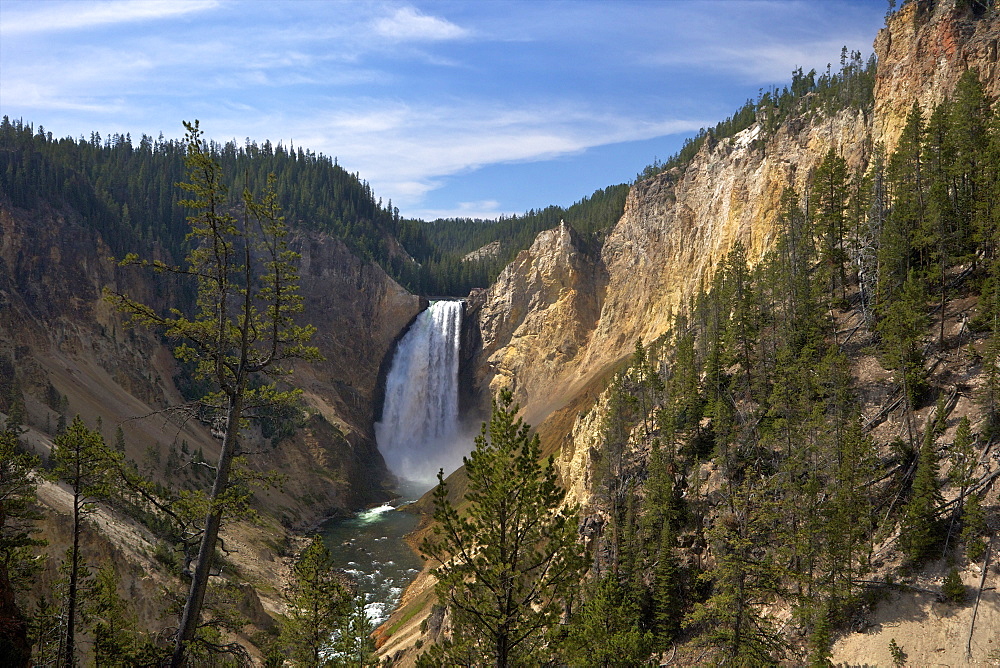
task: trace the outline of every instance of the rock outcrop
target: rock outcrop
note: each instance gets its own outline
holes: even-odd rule
[[[498,258],[501,252],[502,248],[500,241],[493,241],[469,253],[462,257],[462,262],[472,262]]]
[[[997,49],[1000,36],[1000,18],[994,10],[991,16],[979,17],[974,12],[984,8],[959,10],[954,1],[932,2],[922,1],[905,3],[878,34],[874,44],[878,65],[875,87],[875,114],[872,130],[872,141],[884,143],[890,153],[896,143],[914,101],[927,113],[950,94],[962,73],[968,68],[976,68],[988,94],[996,98],[1000,93],[1000,56]]]
[[[488,396],[501,387],[511,388],[522,405],[531,407],[529,417],[546,414],[559,407],[546,399],[563,400],[562,394],[553,390],[553,384],[571,374],[600,316],[600,304],[607,278],[600,261],[588,252],[578,234],[569,226],[563,225],[541,233],[529,249],[521,252],[513,262],[505,268],[487,293],[478,319],[482,342],[476,378],[480,387],[490,389],[483,394]]]
[[[714,269],[738,240],[748,249],[751,260],[757,260],[775,240],[779,198],[787,185],[801,190],[814,169],[831,146],[843,154],[852,168],[866,163],[870,148],[867,138],[870,121],[861,111],[850,110],[808,125],[793,118],[764,143],[757,140],[761,130],[757,125],[729,140],[706,143],[685,170],[664,173],[633,186],[622,217],[596,255],[579,248],[578,237],[566,225],[540,234],[531,248],[509,265],[490,289],[480,317],[483,344],[480,378],[492,393],[503,387],[512,388],[530,420],[538,421],[566,403],[594,377],[603,374],[631,351],[638,339],[648,341],[665,332],[677,307],[714,274]]]

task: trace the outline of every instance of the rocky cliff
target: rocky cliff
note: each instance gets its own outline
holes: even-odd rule
[[[597,253],[579,248],[572,231],[564,227],[542,233],[529,250],[521,253],[489,290],[478,319],[484,343],[478,357],[478,378],[485,395],[511,386],[529,421],[537,423],[567,403],[591,381],[617,365],[640,339],[648,342],[665,332],[677,308],[713,275],[715,268],[737,241],[743,242],[751,262],[759,259],[775,239],[779,197],[788,185],[802,192],[825,153],[832,147],[846,159],[849,169],[865,168],[876,143],[881,142],[891,151],[914,100],[926,110],[948,95],[966,67],[977,67],[990,95],[1000,94],[997,48],[1000,20],[996,14],[983,19],[951,2],[910,2],[892,17],[874,42],[878,60],[873,114],[851,108],[831,115],[816,113],[792,117],[771,134],[757,124],[724,141],[707,140],[689,165],[634,184],[623,215]]]
[[[43,445],[62,415],[82,414],[91,426],[100,417],[107,440],[113,439],[117,425],[122,425],[128,456],[167,477],[171,475],[160,462],[200,449],[209,457],[218,444],[205,427],[161,411],[182,401],[174,380],[180,376],[177,363],[157,334],[125,327],[122,316],[101,299],[101,289],[107,285],[159,306],[179,298],[181,286],[114,266],[110,250],[98,233],[81,225],[74,211],[42,207],[29,211],[2,205],[0,209],[0,355],[13,362],[16,384],[24,395],[31,441]],[[396,337],[424,306],[419,298],[404,291],[378,267],[358,260],[340,241],[317,233],[296,233],[290,245],[303,256],[300,269],[306,319],[318,329],[314,342],[327,360],[296,367],[292,382],[304,390],[309,419],[296,435],[260,459],[261,468],[278,468],[290,477],[284,493],[270,500],[277,515],[292,525],[307,525],[332,512],[351,509],[385,496],[382,488],[388,474],[375,445],[372,428],[379,366]]]
[[[802,189],[812,171],[831,147],[841,152],[853,168],[866,163],[870,149],[870,118],[853,109],[813,123],[792,119],[764,142],[757,141],[762,130],[756,125],[728,141],[707,142],[686,169],[666,172],[632,187],[623,216],[596,254],[579,248],[575,234],[566,226],[544,233],[506,269],[490,289],[479,320],[483,338],[480,378],[492,391],[511,386],[530,420],[538,421],[567,402],[593,378],[605,372],[630,352],[637,339],[652,340],[665,331],[677,306],[713,275],[715,266],[739,240],[748,248],[751,259],[759,258],[775,238],[779,198],[786,185]]]
[[[578,235],[569,226],[561,225],[539,235],[533,245],[506,267],[488,291],[479,313],[479,326],[482,338],[481,362],[477,376],[480,386],[489,388],[488,395],[503,387],[512,387],[519,402],[530,407],[533,415],[541,415],[557,408],[566,397],[557,389],[573,372],[601,315],[601,302],[608,279],[601,262],[584,248]]]
[[[612,391],[595,390],[630,355],[637,339],[649,343],[665,333],[688,298],[708,283],[736,241],[745,245],[750,263],[757,262],[776,240],[779,198],[788,185],[803,193],[824,155],[832,148],[845,158],[850,170],[864,170],[879,143],[891,152],[897,143],[907,115],[915,102],[926,114],[953,91],[962,73],[974,67],[992,99],[1000,96],[997,41],[1000,36],[1000,13],[977,15],[972,3],[912,1],[892,17],[874,42],[878,60],[872,111],[844,110],[834,114],[811,113],[790,118],[772,134],[757,124],[726,140],[707,140],[688,165],[633,185],[623,215],[597,252],[582,248],[572,231],[563,227],[544,233],[508,267],[484,298],[479,323],[483,341],[477,374],[485,393],[512,387],[529,423],[536,424],[548,452],[558,452],[557,464],[570,502],[581,506],[583,535],[596,536],[611,518],[600,491],[608,477],[607,416],[614,415]],[[886,602],[858,612],[857,633],[844,633],[831,648],[837,665],[889,664],[889,642],[903,644],[916,664],[967,665],[973,654],[966,655],[966,641],[979,658],[995,655],[998,601],[983,595],[981,606],[943,604],[940,594],[945,571],[944,559],[911,576],[912,590],[896,593]],[[956,401],[949,429],[963,416],[978,422],[982,415],[973,398],[979,382],[975,346],[965,338],[972,302],[964,296],[942,306],[941,339],[955,342],[927,366],[932,385],[950,391]],[[877,443],[888,444],[902,432],[902,418],[886,417],[896,386],[873,353],[877,339],[846,310],[836,315],[836,331],[857,333],[849,353],[862,414],[879,417],[866,423]],[[682,482],[688,502],[718,508],[723,476],[715,462],[700,462]],[[638,428],[630,435],[617,480],[640,480],[649,472],[650,438]],[[717,558],[712,547],[693,534],[679,539],[684,558]],[[970,589],[988,584],[986,564],[967,563],[958,577]],[[879,557],[872,580],[894,578],[900,562]],[[700,665],[704,653],[687,656],[674,645],[669,656],[680,665]],[[930,425],[937,409],[925,404],[915,417],[919,424]],[[881,537],[879,555],[892,554],[892,538]],[[785,623],[787,617],[779,601],[769,608]],[[951,444],[957,437],[950,431],[941,440]],[[972,351],[966,356],[959,349],[959,342]],[[995,490],[988,499],[995,509]]]
[[[936,2],[921,1],[906,3],[887,23],[875,40],[874,47],[878,62],[875,90],[875,112],[871,129],[872,141],[884,143],[889,151],[894,147],[902,130],[906,116],[915,100],[926,113],[949,95],[963,72],[968,68],[976,68],[988,94],[995,98],[1000,94],[1000,57],[997,52],[1000,35],[1000,20],[994,11],[991,16],[982,17],[985,7],[966,9],[956,6],[976,3]]]

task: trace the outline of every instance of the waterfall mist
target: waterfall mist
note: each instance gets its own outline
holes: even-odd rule
[[[397,346],[386,381],[382,420],[374,425],[378,446],[390,470],[403,479],[432,484],[439,469],[443,468],[446,474],[461,466],[461,459],[470,449],[470,439],[459,432],[458,381],[461,323],[463,304],[457,301],[437,301],[420,315]]]

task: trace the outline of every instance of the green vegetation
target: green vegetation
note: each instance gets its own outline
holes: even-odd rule
[[[503,268],[513,260],[520,251],[528,248],[541,231],[552,229],[564,221],[582,234],[586,243],[597,250],[604,235],[622,216],[629,186],[623,184],[598,190],[567,208],[552,206],[539,210],[530,210],[522,216],[502,217],[496,220],[458,219],[440,219],[429,223],[417,220],[402,220],[398,228],[399,240],[418,264],[400,268],[404,285],[415,286],[420,293],[435,295],[465,295],[474,287],[489,287]],[[500,247],[496,255],[477,260],[462,260],[466,255],[493,242],[499,242]]]
[[[465,497],[469,507],[462,513],[451,504],[442,471],[434,495],[435,536],[424,541],[420,550],[440,564],[436,569],[438,598],[452,615],[453,637],[433,647],[423,661],[430,665],[478,665],[484,661],[499,667],[540,664],[547,652],[548,631],[556,626],[567,600],[578,585],[586,563],[577,535],[578,518],[575,508],[561,508],[565,493],[557,482],[552,458],[541,466],[539,436],[529,436],[529,426],[515,416],[520,409],[505,390],[494,403],[489,421],[484,423],[474,451],[464,462],[469,485]]]
[[[911,112],[898,149],[885,160],[876,152],[869,173],[850,174],[841,155],[827,153],[806,192],[785,191],[781,204],[782,235],[754,267],[737,243],[705,290],[692,298],[667,335],[647,346],[640,342],[595,409],[604,416],[593,448],[592,512],[599,528],[591,546],[592,567],[581,599],[562,593],[564,620],[533,646],[532,661],[569,665],[644,665],[680,642],[703,646],[707,662],[722,666],[764,666],[790,661],[829,667],[834,638],[883,585],[875,578],[874,554],[893,550],[902,557],[904,578],[932,557],[960,558],[959,541],[970,556],[982,557],[985,526],[977,488],[984,479],[976,454],[973,420],[957,420],[954,443],[942,443],[952,403],[927,366],[930,351],[956,348],[935,312],[956,296],[981,297],[980,336],[990,351],[1000,334],[992,295],[1000,275],[995,248],[1000,184],[1000,124],[973,71],[968,72],[951,99],[941,103],[926,122],[918,109]],[[489,585],[508,570],[491,551],[493,571],[476,562],[478,547],[502,543],[484,533],[484,518],[498,519],[506,487],[481,474],[496,464],[469,463],[470,475],[484,478],[466,499],[475,507],[464,515],[449,504],[443,484],[436,493],[439,540],[424,547],[442,563],[440,599],[450,610],[456,631],[425,656],[424,662],[508,665],[497,651],[497,627],[476,604],[502,600]],[[886,405],[900,408],[901,436],[890,442],[876,442],[873,419],[864,420],[851,357],[871,352],[893,376]],[[941,466],[944,449],[958,500],[952,518],[945,517]],[[956,569],[949,574],[941,595],[958,602],[965,592]],[[870,281],[858,279],[852,269],[864,254],[877,258]],[[865,342],[850,344],[836,324],[854,321]],[[791,607],[791,622],[783,626],[771,610]],[[981,396],[985,416],[995,407],[989,386]],[[892,642],[893,660],[905,662],[905,652]]]
[[[834,637],[895,578],[943,555],[952,565],[941,594],[958,605],[966,593],[957,567],[986,556],[989,508],[978,453],[1000,434],[1000,116],[973,71],[965,73],[952,97],[926,114],[914,106],[893,154],[875,146],[867,169],[852,173],[836,150],[825,155],[806,189],[781,194],[778,240],[758,263],[737,243],[659,341],[639,343],[603,395],[594,449],[593,504],[585,546],[576,509],[562,506],[566,495],[508,394],[501,394],[467,464],[466,503],[451,505],[443,480],[435,493],[437,532],[422,548],[439,562],[437,595],[449,611],[448,632],[420,660],[427,665],[648,665],[685,642],[715,665],[830,664]],[[216,468],[184,441],[167,456],[171,466],[187,460],[199,470],[172,488],[150,482],[138,465],[124,461],[125,435],[119,427],[112,449],[78,417],[66,424],[66,399],[51,386],[38,390],[60,417],[50,466],[73,500],[72,546],[57,580],[42,583],[30,609],[16,609],[0,651],[22,658],[30,645],[38,665],[73,665],[87,650],[98,665],[184,664],[233,665],[247,658],[237,585],[209,586],[211,567],[230,569],[216,538],[223,519],[247,512],[254,477],[240,465],[238,435],[249,416],[265,418],[264,437],[279,438],[297,421],[293,392],[280,392],[268,380],[288,358],[315,358],[307,328],[293,324],[301,304],[282,209],[295,226],[332,233],[421,293],[456,294],[486,283],[539,232],[566,220],[595,248],[623,208],[627,186],[603,189],[568,208],[552,207],[499,221],[408,221],[330,158],[284,147],[206,143],[194,124],[184,142],[123,137],[55,140],[42,129],[4,119],[0,127],[0,188],[12,206],[74,212],[129,264],[176,277],[199,276],[171,311],[162,312],[121,294],[111,298],[138,322],[154,326],[179,344],[186,396],[226,420],[224,452]],[[351,597],[320,541],[314,541],[298,559],[283,631],[259,640],[270,665],[374,665],[364,601]],[[13,359],[0,354],[0,408],[7,416],[0,438],[0,593],[24,592],[37,568],[35,489],[43,466],[21,444],[25,397]],[[873,64],[845,51],[839,73],[795,72],[790,88],[769,91],[688,143],[676,157],[645,169],[640,178],[684,167],[701,147],[760,123],[761,141],[787,123],[871,104]],[[110,561],[94,572],[78,542],[97,501],[109,504],[150,531],[182,628],[164,622],[160,635],[141,633]],[[934,354],[964,355],[967,349],[983,380],[975,396],[983,419],[949,420],[951,390],[929,368]],[[851,363],[871,351],[891,379],[878,412],[865,418]],[[956,296],[977,304],[970,331],[948,335],[945,317]],[[496,240],[502,244],[495,258],[462,263],[461,256]],[[895,410],[901,428],[888,439],[873,429]],[[902,557],[902,573],[876,572],[888,556]],[[897,666],[908,658],[893,639],[888,645]],[[943,491],[956,491],[954,507],[945,507]]]
[[[178,342],[175,352],[178,358],[194,365],[196,378],[209,380],[213,391],[201,398],[202,405],[222,418],[224,438],[210,493],[204,496],[207,506],[198,552],[171,665],[181,667],[197,632],[224,514],[245,512],[249,493],[238,483],[241,451],[239,431],[244,427],[244,415],[251,415],[255,408],[292,403],[298,395],[296,391],[279,391],[274,383],[251,386],[255,374],[285,374],[290,360],[320,360],[318,349],[306,345],[315,328],[295,324],[294,316],[302,310],[302,298],[298,293],[297,254],[287,248],[288,229],[277,203],[273,177],[267,178],[267,189],[258,200],[247,187],[243,192],[243,215],[240,221],[226,210],[227,194],[221,163],[213,157],[196,122],[186,124],[188,181],[179,184],[192,197],[179,203],[193,212],[187,219],[191,229],[187,238],[193,242],[184,268],[170,266],[160,260],[143,261],[134,253],[126,255],[120,264],[151,269],[183,277],[195,277],[197,285],[196,311],[190,316],[177,307],[165,314],[126,295],[108,291],[107,298],[131,317],[131,324],[159,329],[170,339]]]
[[[29,209],[44,203],[56,208],[71,207],[119,254],[139,248],[150,249],[155,242],[166,248],[177,259],[187,254],[188,227],[176,185],[184,179],[188,142],[143,136],[135,144],[129,135],[99,136],[55,139],[42,128],[5,118],[0,125],[0,185],[14,206]],[[257,193],[268,187],[269,174],[274,177],[271,187],[293,226],[330,233],[344,240],[362,258],[388,260],[387,235],[391,234],[396,214],[390,203],[383,207],[366,183],[339,166],[335,159],[300,148],[249,142],[242,146],[232,141],[222,144],[207,141],[203,151],[220,165],[219,185],[228,193],[218,204],[226,209],[238,207],[244,188]]]
[[[378,665],[372,634],[374,630],[365,610],[363,594],[352,594],[350,580],[339,568],[319,535],[314,535],[295,563],[287,594],[288,606],[278,636],[262,639],[257,644],[266,650],[265,666],[277,668],[290,664],[298,668],[370,668]]]
[[[617,647],[633,647],[651,633],[651,653],[666,652],[675,640],[702,643],[718,665],[771,665],[788,659],[829,666],[831,641],[868,595],[873,552],[889,538],[905,559],[905,573],[941,553],[958,526],[969,554],[982,557],[984,528],[978,495],[969,493],[982,479],[970,419],[958,420],[955,441],[948,448],[950,478],[959,497],[951,522],[944,517],[941,440],[950,410],[945,388],[935,386],[926,364],[929,351],[953,346],[935,313],[953,296],[981,295],[986,311],[998,269],[994,248],[1000,185],[1000,125],[973,72],[968,72],[954,94],[930,115],[939,126],[931,133],[918,110],[911,113],[903,139],[880,176],[848,173],[841,157],[829,152],[814,175],[807,210],[803,194],[788,190],[782,200],[783,236],[753,268],[737,243],[705,292],[694,296],[667,336],[637,350],[606,390],[594,501],[607,521],[593,554],[606,583],[590,589],[569,628],[579,623]],[[848,356],[861,351],[847,346],[832,317],[838,311],[858,317],[885,368],[895,373],[895,393],[890,401],[902,407],[903,437],[894,444],[876,443],[863,419]],[[868,250],[880,259],[870,284],[850,276],[851,262]],[[768,607],[791,603],[796,634],[782,633]],[[615,605],[615,628],[597,628],[588,620],[589,610]],[[715,492],[711,504],[696,492],[711,458]],[[979,318],[988,350],[996,339],[995,319]],[[942,594],[958,601],[957,570]],[[691,546],[706,545],[712,560],[696,559]],[[879,187],[887,194],[879,207],[871,206]],[[987,392],[982,398],[987,416],[993,399]],[[865,296],[866,285],[877,285],[877,294]],[[664,614],[680,610],[682,620]]]
[[[99,432],[88,429],[78,414],[67,429],[56,437],[51,455],[54,476],[68,484],[72,496],[71,517],[72,545],[67,556],[68,585],[67,590],[65,633],[60,662],[68,668],[76,665],[76,639],[79,592],[89,578],[89,569],[81,562],[80,549],[80,539],[86,518],[95,508],[95,501],[111,496],[113,488],[112,475],[118,463],[118,455],[108,448]]]
[[[780,89],[776,87],[766,90],[761,90],[757,100],[749,100],[734,114],[714,127],[700,130],[693,138],[686,140],[681,150],[664,162],[656,161],[637,174],[637,181],[649,178],[661,173],[686,167],[707,142],[717,142],[735,135],[759,122],[764,135],[756,138],[759,146],[783,124],[790,119],[805,120],[814,115],[828,115],[836,111],[851,108],[868,111],[872,108],[876,63],[874,55],[863,61],[860,52],[850,52],[843,46],[840,62],[840,71],[833,72],[829,63],[825,72],[818,74],[814,69],[805,74],[800,67],[793,71],[791,84]]]
[[[18,440],[22,427],[8,415],[0,435],[0,600],[10,600],[10,606],[1,606],[5,620],[4,628],[0,629],[0,656],[9,656],[12,662],[26,664],[30,658],[27,611],[19,608],[15,597],[29,585],[37,567],[32,557],[33,549],[45,543],[31,536],[39,531],[33,524],[41,516],[35,508],[36,496],[36,481],[34,473],[39,464],[37,459],[21,451]]]
[[[505,264],[533,241],[538,232],[556,226],[562,218],[587,235],[599,236],[620,218],[629,186],[621,185],[599,190],[567,209],[555,206],[495,221],[441,220],[431,223],[401,219],[391,200],[385,204],[357,174],[349,174],[332,158],[303,149],[251,142],[241,145],[230,143],[205,142],[204,153],[219,164],[220,212],[239,209],[244,189],[254,193],[271,189],[291,228],[321,231],[341,239],[358,257],[376,262],[405,287],[420,294],[465,296],[473,287],[487,288]],[[119,255],[139,250],[144,257],[164,249],[174,258],[184,257],[190,250],[189,230],[176,186],[184,177],[187,142],[142,136],[136,144],[129,135],[55,138],[43,128],[5,117],[0,124],[0,189],[15,207],[33,209],[42,206],[72,210]],[[500,257],[462,263],[462,256],[493,241],[503,242]],[[394,236],[406,252],[399,252]]]

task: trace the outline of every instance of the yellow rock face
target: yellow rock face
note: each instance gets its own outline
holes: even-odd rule
[[[950,94],[962,73],[968,68],[977,68],[988,93],[994,97],[1000,95],[1000,65],[998,61],[998,39],[1000,35],[1000,14],[976,21],[966,12],[956,11],[954,2],[940,2],[934,7],[929,16],[922,14],[918,3],[909,3],[901,8],[878,34],[874,46],[878,62],[875,90],[875,116],[872,132],[873,142],[883,142],[889,152],[896,145],[906,117],[915,100],[926,114]]]
[[[743,243],[754,263],[774,244],[779,198],[788,185],[803,193],[817,164],[831,147],[844,156],[850,169],[864,168],[877,141],[892,149],[914,100],[928,109],[949,95],[965,67],[977,67],[991,94],[1000,94],[1000,70],[996,60],[1000,18],[977,20],[944,1],[929,16],[916,16],[916,3],[908,3],[877,36],[875,47],[879,60],[876,82],[874,115],[848,109],[832,116],[814,115],[790,119],[769,138],[756,125],[727,140],[707,143],[684,171],[667,172],[632,186],[623,215],[599,251],[586,251],[573,231],[564,226],[540,234],[533,245],[508,266],[489,291],[480,315],[483,349],[476,361],[478,385],[494,394],[501,387],[512,388],[529,422],[537,423],[569,401],[587,383],[629,354],[638,338],[647,342],[666,332],[675,311],[711,276],[737,240]]]
[[[752,261],[758,260],[775,239],[778,202],[786,185],[802,189],[809,175],[831,146],[841,151],[852,168],[867,160],[867,146],[855,138],[868,135],[868,122],[860,112],[848,111],[812,124],[790,123],[763,145],[756,141],[760,128],[754,127],[727,141],[707,144],[683,173],[665,173],[633,186],[622,217],[598,253],[588,254],[576,234],[567,225],[545,232],[504,271],[489,291],[479,320],[484,344],[478,379],[494,393],[503,386],[513,389],[529,421],[537,422],[567,402],[583,385],[630,353],[638,339],[650,341],[666,331],[678,306],[712,276],[715,267],[738,240],[747,247]]]

